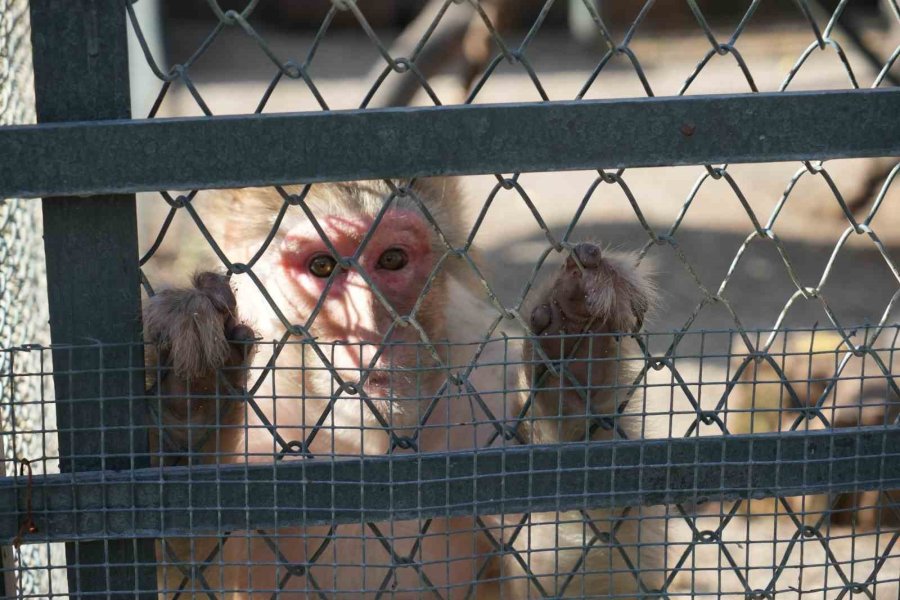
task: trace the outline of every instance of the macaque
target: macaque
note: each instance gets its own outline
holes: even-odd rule
[[[854,356],[837,374],[847,349],[844,339],[836,333],[828,331],[815,331],[808,333],[795,332],[782,346],[776,341],[771,352],[798,399],[800,404],[791,395],[778,373],[768,361],[751,362],[741,374],[739,384],[731,394],[735,401],[728,422],[731,433],[756,433],[817,430],[832,428],[886,425],[893,423],[900,411],[900,401],[893,392],[883,374],[872,360]],[[816,523],[825,512],[831,511],[831,521],[841,524],[852,524],[863,529],[900,524],[900,492],[888,490],[881,492],[874,490],[844,494],[834,499],[826,495],[809,495],[784,498],[788,505],[800,520],[807,523]],[[761,515],[784,514],[785,510],[776,499],[746,501],[749,513]],[[818,406],[827,423],[820,418],[803,419],[800,408]],[[737,341],[734,353],[747,352],[742,342]]]
[[[161,454],[200,464],[272,463],[281,452],[284,460],[325,460],[403,452],[444,452],[523,443],[552,443],[613,437],[607,428],[590,428],[591,415],[609,415],[630,438],[642,435],[639,402],[617,415],[637,369],[630,334],[639,329],[655,297],[654,287],[631,256],[609,252],[590,242],[576,245],[546,287],[533,290],[522,314],[529,322],[529,337],[523,337],[508,318],[476,355],[498,314],[466,259],[447,249],[465,247],[468,232],[462,222],[462,199],[453,179],[422,179],[395,194],[386,181],[312,185],[301,206],[292,206],[277,220],[285,199],[273,189],[250,189],[220,192],[218,211],[225,223],[223,248],[231,261],[255,255],[274,226],[278,231],[248,276],[199,273],[189,288],[162,290],[145,303],[145,339],[158,348],[156,390],[163,433],[156,442]],[[226,598],[312,597],[375,598],[383,584],[392,598],[419,598],[432,585],[443,598],[608,597],[633,597],[662,585],[664,527],[659,511],[634,506],[630,510],[586,511],[600,535],[582,519],[582,511],[532,514],[515,536],[522,515],[480,516],[495,540],[484,534],[474,516],[433,519],[423,535],[421,521],[395,521],[378,525],[398,558],[410,556],[420,570],[398,563],[365,524],[283,528],[265,538],[258,532],[233,532],[208,568],[188,570],[186,590],[221,589]],[[199,561],[215,548],[216,538],[166,540],[163,557],[171,561]],[[281,340],[292,324],[301,324],[278,354],[274,371],[263,372],[275,346],[258,341]],[[182,585],[183,572],[169,565],[162,585],[171,595]],[[571,378],[561,382],[549,366],[563,358]],[[303,565],[309,574],[284,579],[290,565]],[[257,384],[252,410],[239,392]],[[283,441],[299,441],[289,453],[275,441],[271,427]],[[392,446],[399,438],[416,441],[413,449]],[[497,435],[497,423],[519,438]],[[518,554],[498,549],[494,543],[514,547]],[[450,376],[467,372],[467,383]]]

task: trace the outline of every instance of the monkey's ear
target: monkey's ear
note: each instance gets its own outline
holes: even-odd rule
[[[216,208],[223,224],[223,244],[227,250],[242,252],[249,241],[253,242],[264,239],[274,225],[276,216],[284,204],[284,200],[274,188],[246,188],[220,190]]]
[[[463,217],[465,210],[460,179],[456,177],[429,177],[415,180],[412,186],[412,190],[425,204],[429,211],[439,224],[444,234],[454,246],[460,246],[465,242],[467,235],[467,229],[463,224]]]

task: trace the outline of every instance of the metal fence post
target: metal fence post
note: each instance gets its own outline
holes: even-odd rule
[[[85,343],[93,339],[121,346],[88,352],[55,351],[54,357],[61,471],[133,469],[149,465],[143,403],[143,354],[140,347],[140,303],[135,195],[128,194],[43,198],[43,209],[52,343]],[[130,118],[130,109],[125,4],[123,0],[31,0],[31,12],[37,120],[47,122]],[[86,541],[66,544],[70,593],[80,598],[156,598],[155,541],[150,539]]]

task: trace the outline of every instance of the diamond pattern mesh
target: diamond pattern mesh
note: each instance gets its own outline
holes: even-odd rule
[[[609,192],[624,198],[643,237],[628,241],[643,262],[667,253],[691,288],[690,304],[674,312],[683,318],[673,332],[633,334],[639,354],[630,360],[636,365],[633,381],[615,383],[623,390],[614,414],[591,415],[590,436],[606,439],[629,438],[621,417],[638,412],[647,421],[664,422],[662,437],[801,431],[876,425],[896,427],[900,393],[893,372],[900,271],[879,226],[900,169],[893,160],[863,205],[844,197],[828,163],[809,161],[798,165],[775,204],[763,210],[748,198],[753,183],[726,164],[702,167],[670,225],[660,228],[645,213],[652,202],[629,185],[634,170],[596,170],[572,215],[546,214],[522,174],[497,174],[464,240],[454,240],[408,181],[387,181],[386,200],[353,255],[341,257],[308,203],[311,185],[273,187],[281,204],[262,244],[241,262],[226,252],[213,223],[204,217],[204,190],[159,193],[167,208],[141,259],[144,291],[151,297],[162,282],[154,266],[180,219],[190,222],[217,265],[241,285],[256,290],[286,333],[264,347],[271,360],[254,374],[243,405],[271,435],[274,461],[322,458],[323,430],[334,434],[336,405],[342,397],[360,395],[389,454],[418,453],[421,433],[429,428],[440,398],[470,399],[474,421],[488,427],[477,447],[525,445],[517,426],[530,418],[530,401],[514,416],[493,413],[484,397],[509,390],[479,389],[472,377],[490,346],[509,344],[508,328],[531,332],[525,309],[539,281],[558,261],[570,258],[581,239],[580,219]],[[830,496],[826,494],[659,507],[632,507],[601,514],[587,509],[503,516],[499,524],[474,515],[464,525],[491,548],[453,587],[432,579],[436,567],[424,563],[425,548],[441,544],[451,535],[442,519],[337,524],[304,530],[259,530],[160,542],[159,559],[167,597],[227,597],[223,573],[257,559],[234,549],[240,539],[262,540],[277,574],[275,589],[245,581],[256,597],[335,597],[342,588],[334,568],[354,559],[341,553],[351,542],[366,549],[365,592],[374,597],[485,597],[482,581],[514,577],[496,569],[497,557],[508,557],[518,565],[524,597],[596,597],[583,567],[592,553],[604,556],[616,582],[601,597],[676,597],[692,595],[755,598],[862,595],[887,598],[898,594],[897,491],[883,490]],[[148,117],[157,118],[176,88],[184,89],[202,114],[214,114],[194,71],[230,35],[246,36],[266,61],[271,77],[253,110],[262,114],[277,91],[294,80],[322,111],[333,107],[317,72],[318,51],[334,34],[334,21],[352,22],[381,61],[357,107],[371,107],[394,76],[413,80],[426,100],[441,106],[441,93],[420,59],[440,40],[441,22],[464,12],[471,31],[478,31],[492,52],[468,83],[464,103],[479,103],[495,77],[510,69],[531,83],[534,99],[558,100],[533,55],[554,2],[549,0],[524,34],[502,28],[503,12],[515,9],[505,2],[443,2],[419,40],[403,55],[367,22],[365,2],[335,0],[306,50],[290,55],[270,43],[255,18],[259,0],[228,11],[215,0],[208,0],[210,29],[191,53],[167,68],[150,50],[130,2],[126,5],[149,67],[161,83]],[[352,381],[332,365],[335,345],[312,334],[333,277],[305,322],[292,322],[257,272],[273,250],[283,220],[294,214],[309,220],[342,269],[358,272],[393,320],[391,328],[410,327],[418,333],[417,351],[447,377],[433,398],[423,400],[412,423],[395,424],[393,413],[361,392],[366,379]],[[431,340],[419,312],[427,287],[408,316],[397,313],[359,259],[390,208],[401,203],[417,208],[441,245],[431,282],[450,261],[463,265],[495,312],[473,344],[470,363],[454,364],[439,340]],[[707,18],[703,3],[687,0],[685,4],[708,46],[675,91],[654,83],[655,72],[635,49],[655,2],[636,4],[634,19],[621,34],[590,1],[585,3],[601,47],[574,99],[596,98],[602,78],[613,69],[629,69],[645,95],[694,93],[715,61],[732,61],[749,91],[770,91],[742,51],[747,31],[758,25],[762,1],[751,1],[736,25],[725,31]],[[900,45],[887,43],[876,65],[860,64],[840,32],[849,2],[843,0],[825,11],[820,3],[797,0],[793,24],[808,40],[773,89],[792,92],[824,56],[849,88],[895,86]],[[512,204],[531,216],[539,244],[527,277],[511,284],[486,271],[475,250],[484,224]],[[275,370],[328,369],[334,386],[320,414],[286,437],[259,404],[274,395]],[[831,258],[812,276],[801,251],[779,233],[796,225],[789,212],[807,181],[814,180],[846,225],[831,244]],[[724,211],[746,215],[738,248],[716,248],[733,256],[726,271],[711,278],[684,247],[699,197],[715,193]],[[865,245],[892,293],[871,324],[845,318],[829,297],[845,255]],[[772,321],[761,331],[755,314],[748,324],[731,289],[759,263],[754,253],[763,245],[770,254],[769,267],[790,282]],[[576,557],[553,574],[534,572],[530,540],[562,522],[581,532],[573,546]],[[279,363],[292,344],[311,348],[323,367]],[[703,332],[697,324],[711,311],[725,311],[729,332]],[[641,567],[647,546],[665,554],[664,573]],[[536,357],[546,377],[569,377],[562,364],[545,355]],[[800,305],[820,309],[821,324],[796,326]],[[655,520],[665,539],[641,539],[634,531]],[[890,0],[885,15],[900,24],[900,8]],[[210,440],[198,435],[187,450],[198,453]],[[169,465],[187,465],[183,450]],[[303,545],[302,561],[289,549]],[[857,289],[869,309],[873,300]]]

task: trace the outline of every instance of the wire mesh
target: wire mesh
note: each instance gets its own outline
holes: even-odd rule
[[[193,481],[197,487],[184,489],[190,510],[179,509],[178,492],[151,497],[138,491],[122,497],[112,472],[100,478],[66,477],[50,484],[35,482],[23,468],[14,483],[20,498],[28,498],[28,511],[3,509],[1,521],[6,535],[26,516],[37,528],[19,533],[23,542],[54,536],[110,539],[146,529],[141,513],[158,512],[158,562],[160,593],[167,597],[275,594],[317,597],[376,595],[455,597],[612,597],[704,595],[731,597],[807,594],[835,598],[852,591],[875,597],[892,597],[898,590],[896,543],[900,521],[897,491],[880,487],[896,481],[897,436],[877,438],[872,457],[876,468],[866,477],[862,461],[841,460],[831,438],[821,455],[810,445],[792,458],[787,437],[769,439],[779,450],[774,461],[754,460],[755,470],[802,470],[801,486],[830,481],[824,492],[766,498],[766,489],[743,490],[744,500],[728,500],[724,456],[690,456],[690,469],[710,469],[704,483],[652,478],[653,457],[638,461],[642,477],[628,471],[628,459],[571,462],[563,453],[534,454],[522,465],[527,481],[517,490],[515,453],[526,440],[495,433],[526,430],[541,422],[584,432],[627,457],[629,439],[715,438],[742,434],[897,430],[900,401],[892,371],[898,328],[854,332],[855,354],[834,330],[749,333],[759,348],[772,335],[777,339],[764,352],[746,349],[742,337],[730,331],[681,334],[694,339],[661,358],[646,351],[657,338],[670,345],[674,334],[638,334],[632,382],[583,382],[590,395],[613,390],[618,401],[601,412],[539,416],[511,398],[532,389],[486,389],[459,391],[444,391],[437,409],[427,397],[417,398],[415,413],[379,413],[378,397],[368,404],[338,391],[326,398],[230,390],[223,380],[220,389],[174,394],[152,386],[143,400],[150,404],[153,469],[143,478],[152,488]],[[97,369],[79,372],[15,369],[14,378],[43,380],[55,375],[84,380],[104,378],[103,354],[116,349],[97,346],[55,349],[55,354],[94,355]],[[350,434],[370,446],[390,447],[391,463],[360,463],[344,439]],[[281,381],[310,379],[312,367],[293,361],[289,346],[276,364]],[[495,338],[504,368],[535,368],[509,358],[522,339]],[[490,500],[499,495],[513,506],[558,507],[554,512],[497,513]],[[175,428],[166,411],[188,397],[187,412]],[[369,424],[348,427],[342,411],[366,412]],[[681,494],[679,502],[654,507],[653,491]],[[447,420],[461,402],[472,415],[468,423]],[[564,449],[584,458],[596,444],[573,443]],[[491,490],[498,474],[492,460],[509,461],[500,471],[506,490]],[[67,487],[78,501],[52,505],[48,498],[67,495]],[[439,465],[464,457],[460,449],[473,449],[476,461]],[[207,422],[203,404],[213,400],[219,417]],[[660,457],[667,468],[681,461],[670,449]],[[319,417],[297,419],[297,402]],[[275,526],[263,527],[265,507],[271,505]],[[487,407],[507,404],[508,415],[489,414]],[[254,370],[253,381],[275,377],[264,368]],[[496,360],[483,353],[476,363],[483,369]],[[454,492],[453,485],[469,483],[477,491]],[[463,427],[473,434],[464,441],[452,438]],[[57,432],[48,427],[34,435],[51,439]],[[470,364],[448,364],[449,372],[471,368]],[[545,390],[554,396],[568,391],[560,385]],[[34,463],[52,463],[60,457],[49,454]],[[775,477],[789,487],[790,471]],[[154,377],[171,377],[171,369],[160,369]],[[556,489],[540,479],[564,481]],[[319,343],[328,353],[341,345]],[[428,368],[412,376],[427,379]],[[303,489],[303,499],[287,495]],[[27,351],[49,355],[49,348]],[[372,505],[364,514],[354,507]]]
[[[893,160],[863,204],[845,200],[830,164],[808,161],[797,166],[776,202],[760,209],[737,165],[711,165],[690,171],[693,182],[668,226],[645,216],[650,200],[633,191],[632,169],[593,171],[570,213],[535,200],[528,176],[497,174],[469,225],[456,216],[449,182],[393,180],[216,192],[159,192],[167,210],[140,260],[147,303],[186,319],[149,327],[147,353],[160,359],[148,372],[111,373],[102,366],[113,346],[12,348],[5,379],[39,387],[53,378],[104,385],[113,378],[148,378],[145,397],[102,396],[99,401],[146,405],[153,468],[132,474],[33,476],[75,454],[73,431],[58,431],[45,395],[5,404],[13,416],[31,411],[47,418],[27,429],[42,451],[19,457],[3,490],[16,509],[0,509],[6,535],[24,550],[47,540],[108,540],[137,535],[158,538],[155,572],[162,597],[694,597],[897,597],[899,579],[897,437],[900,394],[893,373],[899,274],[890,245],[878,234],[900,166]],[[365,3],[335,1],[303,57],[287,58],[254,22],[255,0],[234,11],[208,0],[211,28],[192,52],[165,70],[144,41],[132,2],[123,3],[160,91],[147,116],[155,119],[180,85],[203,115],[214,114],[193,74],[227,35],[247,36],[274,72],[253,111],[261,114],[286,82],[297,80],[322,111],[335,108],[316,75],[317,58],[338,17],[357,25],[381,60],[357,106],[374,107],[391,77],[412,79],[428,102],[443,104],[424,60],[444,20],[465,10],[465,23],[491,51],[467,73],[465,104],[482,101],[493,77],[505,67],[523,71],[539,100],[557,99],[532,55],[553,2],[549,0],[519,42],[499,26],[505,2],[443,2],[420,38],[401,54],[367,22]],[[736,26],[723,37],[695,1],[685,3],[709,45],[672,94],[692,94],[718,58],[731,58],[748,89],[793,90],[819,53],[833,57],[844,88],[889,87],[894,81],[900,44],[885,41],[886,52],[860,66],[838,32],[848,1],[823,12],[821,4],[799,0],[795,9],[808,41],[780,76],[754,73],[740,48],[762,2],[752,1]],[[653,292],[632,274],[666,251],[694,294],[677,309],[660,305],[681,319],[670,333],[642,330],[649,302],[613,313],[628,316],[593,330],[594,314],[567,335],[541,334],[539,310],[553,323],[571,280],[618,279],[642,302]],[[697,199],[714,188],[744,220],[741,240],[727,251],[729,263],[713,282],[685,248]],[[520,279],[511,282],[490,272],[478,253],[485,222],[514,204],[533,218],[539,249]],[[597,84],[616,62],[625,62],[648,97],[662,89],[635,49],[652,2],[643,3],[623,35],[616,35],[592,2],[585,2],[603,48],[574,96],[578,101],[604,94]],[[803,252],[783,236],[800,187],[813,179],[844,223],[812,278]],[[229,281],[205,275],[173,296],[165,271],[172,266],[162,251],[178,222],[189,226]],[[637,233],[624,244],[632,259],[584,242],[581,220],[606,192],[624,198]],[[785,296],[759,285],[778,305],[766,330],[747,325],[746,310],[758,301],[732,293],[762,244],[788,283]],[[383,274],[386,255],[384,238],[410,233],[430,258],[412,294]],[[347,291],[350,276],[375,319],[364,341],[336,342],[332,298]],[[865,306],[855,313],[842,304],[840,260],[863,246],[887,299],[859,287],[849,291]],[[319,249],[302,267],[324,269],[317,295],[290,294],[274,273],[308,244]],[[674,477],[680,459],[650,440],[717,439],[690,463],[697,480]],[[217,375],[179,363],[179,339],[221,352]],[[757,433],[743,458],[730,457],[726,440]],[[701,331],[698,325],[713,309],[724,313],[726,331]],[[77,557],[51,560],[46,572],[80,571]],[[725,474],[731,461],[747,468],[745,485],[734,487]],[[366,226],[348,236],[341,219],[363,212]],[[437,326],[432,309],[448,303],[451,323]],[[20,589],[22,597],[61,596],[67,592]],[[95,356],[96,370],[67,369]],[[203,333],[216,332],[217,345],[203,346]],[[888,17],[900,22],[897,3],[889,1]],[[17,357],[50,357],[55,361],[23,363]],[[812,305],[824,327],[805,320]],[[16,438],[4,428],[4,445]],[[78,410],[77,392],[67,409]]]
[[[44,265],[41,238],[41,224],[35,203],[13,198],[0,199],[0,347],[6,348],[24,340],[47,339]],[[4,378],[0,382],[0,428],[3,432],[2,451],[3,475],[12,476],[20,459],[56,453],[56,438],[31,434],[44,426],[55,427],[54,407],[22,402],[29,398],[42,398],[53,389],[50,381]],[[28,3],[20,0],[4,0],[0,5],[0,126],[34,122],[34,107]],[[14,552],[9,547],[3,547],[3,592],[11,595],[16,591],[35,596],[66,590],[64,573],[48,571],[50,564],[64,564],[61,544],[34,544]],[[37,367],[36,354],[25,353],[14,357],[13,353],[3,352],[0,356],[0,373],[11,373],[14,359],[18,361],[17,368],[31,369]],[[35,473],[52,473],[57,469],[40,462],[34,467]]]

